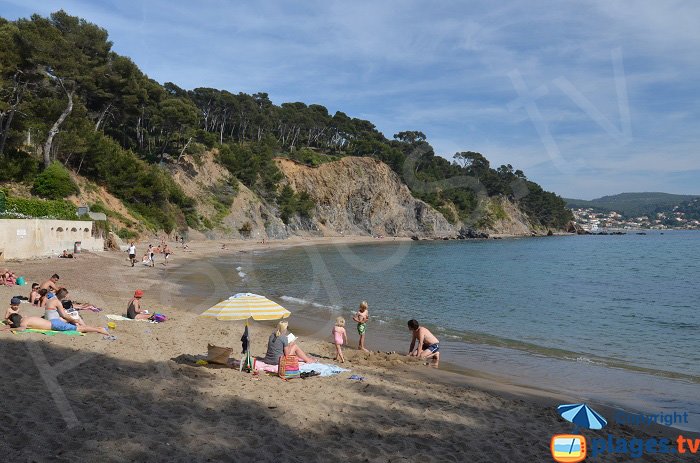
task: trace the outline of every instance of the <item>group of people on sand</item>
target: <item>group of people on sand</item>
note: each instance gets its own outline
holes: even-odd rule
[[[268,364],[277,365],[281,356],[295,355],[302,361],[311,363],[315,360],[305,353],[295,342],[295,337],[288,332],[288,322],[282,320],[278,325],[276,331],[271,334],[268,340],[266,355],[261,360]],[[432,366],[438,367],[440,358],[439,347],[439,341],[427,328],[420,326],[416,319],[408,320],[407,325],[412,334],[409,350],[407,355],[424,359],[432,359]],[[348,344],[347,332],[345,328],[345,319],[339,315],[332,330],[333,343],[336,349],[335,361],[345,362],[342,346]],[[360,337],[358,350],[369,352],[365,345],[366,325],[369,319],[368,302],[362,301],[357,312],[353,315],[353,319],[357,324],[357,330]]]
[[[59,275],[55,274],[41,284],[32,283],[31,291],[27,299],[30,304],[44,309],[44,317],[22,315],[19,308],[23,298],[13,296],[4,317],[5,323],[9,326],[4,329],[21,330],[29,329],[59,331],[77,331],[83,333],[99,333],[110,337],[110,333],[105,328],[89,326],[83,320],[78,311],[94,308],[89,304],[74,304],[70,299],[69,291],[64,287],[58,287]]]
[[[415,319],[411,319],[407,323],[408,328],[412,334],[408,355],[424,359],[432,359],[434,366],[438,366],[440,357],[439,348],[439,340],[426,328],[421,326]],[[333,359],[344,364],[345,360],[342,350],[342,346],[348,344],[347,333],[345,329],[345,319],[341,316],[336,318],[335,325],[332,330],[333,342],[336,349],[336,357]],[[353,315],[352,319],[357,323],[357,330],[359,337],[358,350],[369,352],[365,345],[366,327],[369,317],[368,302],[362,301],[357,312]]]
[[[146,266],[155,267],[156,256],[160,254],[164,254],[164,261],[163,265],[167,266],[168,261],[172,251],[169,245],[168,245],[163,238],[160,245],[156,246],[149,244],[147,249],[142,258],[142,264]],[[129,245],[126,252],[128,253],[131,266],[134,267],[136,262],[136,247],[135,242],[132,241]]]

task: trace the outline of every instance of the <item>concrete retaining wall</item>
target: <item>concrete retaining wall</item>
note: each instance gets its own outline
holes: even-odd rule
[[[73,252],[75,242],[80,241],[82,250],[89,251],[104,251],[104,239],[92,237],[93,221],[50,220],[40,219],[0,219],[0,260],[29,258],[56,255],[60,254],[64,249]]]

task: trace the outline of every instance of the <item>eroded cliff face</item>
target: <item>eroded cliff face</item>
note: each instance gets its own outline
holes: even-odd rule
[[[312,168],[287,159],[277,159],[277,163],[288,183],[295,191],[308,193],[316,204],[312,216],[305,220],[297,218],[291,222],[289,228],[295,232],[313,231],[326,235],[375,235],[398,236],[439,237],[455,236],[456,230],[441,214],[425,203],[413,197],[408,188],[386,164],[371,158],[357,157],[345,157],[340,160]]]
[[[229,172],[215,161],[216,152],[208,152],[194,159],[186,155],[170,169],[174,179],[183,189],[187,195],[195,199],[197,210],[203,222],[212,225],[212,230],[204,232],[190,231],[192,238],[219,238],[284,239],[291,235],[306,236],[368,235],[405,236],[424,238],[458,237],[463,224],[450,224],[443,215],[427,204],[413,197],[409,189],[389,166],[372,158],[360,157],[347,157],[312,168],[281,157],[276,162],[288,184],[297,192],[306,191],[316,204],[309,217],[293,217],[286,226],[279,217],[278,208],[232,178]],[[491,235],[530,235],[537,230],[515,204],[504,198],[486,198],[466,228]],[[238,186],[231,205],[223,207],[221,200],[232,183]]]

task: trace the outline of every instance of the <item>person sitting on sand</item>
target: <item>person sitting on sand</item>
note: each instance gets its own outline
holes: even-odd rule
[[[68,296],[68,290],[65,288],[60,288],[54,297],[51,293],[47,294],[46,298],[44,319],[52,322],[56,320],[58,327],[62,323],[84,325],[85,323],[77,313],[68,312],[64,307],[63,302]],[[63,330],[57,329],[59,331]]]
[[[433,366],[438,366],[440,354],[439,353],[439,341],[426,327],[421,327],[415,319],[407,321],[408,328],[413,333],[408,355],[420,358],[433,358]]]
[[[58,274],[53,274],[49,279],[45,281],[40,285],[40,289],[46,289],[50,292],[54,292],[55,293],[58,289],[57,284],[60,278]]]
[[[3,269],[2,273],[0,273],[0,285],[14,286],[16,284],[17,276],[16,274],[12,272],[8,269]]]
[[[341,363],[345,363],[345,359],[343,355],[342,349],[342,345],[347,343],[347,334],[345,328],[345,319],[340,316],[336,318],[336,322],[332,332],[334,338],[334,342],[336,350],[336,357],[333,359],[337,361],[339,360]]]
[[[65,258],[72,258],[74,257],[72,253],[68,253],[68,251],[67,250],[63,250],[63,254],[58,257]]]
[[[4,320],[6,320],[9,324],[10,320],[10,316],[19,312],[19,307],[21,303],[20,299],[16,297],[12,297],[10,302],[10,306],[7,308],[4,316]]]
[[[98,333],[110,337],[110,333],[103,327],[96,327],[85,325],[78,325],[74,323],[67,323],[56,320],[49,321],[40,317],[32,316],[22,316],[18,314],[14,314],[10,316],[10,325],[11,329],[15,330],[36,329],[41,330],[64,331],[77,331],[83,333]]]
[[[140,303],[142,296],[143,298],[144,293],[141,289],[137,289],[134,294],[133,298],[129,302],[127,310],[127,318],[137,320],[145,319],[149,319],[152,315],[149,315],[147,310],[142,310]]]
[[[277,326],[277,330],[271,334],[268,341],[267,352],[263,360],[266,364],[273,365],[278,365],[280,356],[296,355],[301,360],[307,363],[313,362],[313,359],[305,354],[299,346],[294,342],[289,343],[287,330],[288,322],[284,321],[280,321]]]
[[[365,342],[366,324],[369,318],[368,305],[367,301],[362,301],[360,305],[357,313],[353,316],[353,320],[357,323],[357,329],[359,336],[359,340],[358,349],[366,352],[370,352],[365,348]]]
[[[41,297],[39,293],[39,284],[37,283],[33,283],[31,289],[30,296],[29,294],[28,302],[33,305],[39,305],[40,297]]]

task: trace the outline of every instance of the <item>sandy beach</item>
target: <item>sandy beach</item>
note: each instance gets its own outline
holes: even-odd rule
[[[2,264],[33,282],[40,282],[56,272],[74,301],[89,302],[104,309],[102,313],[81,312],[88,325],[106,326],[105,314],[123,314],[135,288],[145,290],[144,305],[169,315],[163,324],[117,320],[114,341],[93,333],[81,336],[0,333],[2,382],[2,394],[0,458],[4,461],[192,461],[525,462],[551,462],[550,439],[555,434],[572,432],[572,425],[557,415],[556,405],[580,400],[492,381],[479,376],[435,370],[402,355],[406,346],[395,346],[399,354],[357,352],[352,346],[345,349],[349,373],[284,382],[275,376],[245,374],[233,369],[195,363],[205,355],[208,343],[234,348],[234,356],[238,355],[244,322],[224,322],[197,317],[201,310],[171,296],[178,283],[167,277],[211,256],[244,251],[282,249],[290,246],[377,241],[367,237],[296,239],[265,244],[246,242],[205,241],[189,243],[189,251],[177,247],[166,272],[160,259],[156,268],[130,267],[124,252],[81,254],[78,259],[42,259]],[[670,437],[674,442],[679,430],[659,427],[643,428],[619,425],[611,420],[603,431],[584,431],[586,437],[647,438]],[[301,336],[298,342],[304,350],[325,363],[333,363],[334,348],[329,339]],[[266,341],[273,328],[271,323],[253,322],[250,327],[254,354],[264,356]],[[643,455],[638,461],[693,461],[692,455]],[[0,299],[6,307],[11,296],[30,293],[28,287],[0,287]],[[603,453],[592,461],[628,461],[628,457]],[[41,312],[24,303],[20,312],[40,316]],[[304,326],[296,328],[293,314],[289,329],[304,334]],[[363,376],[363,381],[349,380],[351,374]],[[602,406],[601,413],[612,413]]]

